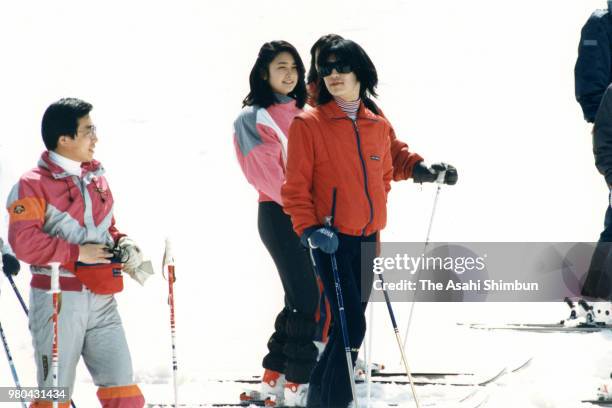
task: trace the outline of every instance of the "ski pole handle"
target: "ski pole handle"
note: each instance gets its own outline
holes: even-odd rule
[[[174,260],[172,244],[170,238],[166,238],[165,243],[164,262],[164,266],[174,265]]]
[[[51,273],[51,284],[50,288],[49,293],[54,294],[60,293],[59,276],[60,274],[59,269],[59,265],[61,264],[53,262],[51,265],[52,270]]]
[[[176,279],[174,272],[175,261],[174,258],[172,244],[170,238],[166,238],[165,243],[165,247],[163,259],[162,270],[162,275],[166,278],[165,272],[167,266],[168,269],[168,280],[175,281]]]
[[[325,217],[324,220],[324,225],[331,228],[333,226],[335,218],[336,203],[337,189],[335,186],[332,190],[332,200],[331,213],[330,215]]]

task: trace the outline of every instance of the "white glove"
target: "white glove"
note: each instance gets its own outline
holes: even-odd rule
[[[135,242],[128,237],[122,237],[118,242],[118,246],[125,252],[126,256],[125,255],[126,260],[123,264],[122,270],[128,274],[132,278],[142,285],[154,272],[152,264],[150,261],[143,261],[143,257],[142,252]]]
[[[144,281],[154,274],[153,267],[151,261],[144,261],[134,270],[126,271],[129,275],[129,276],[135,280],[140,284],[144,286]]]
[[[125,261],[123,264],[123,270],[129,273],[129,271],[137,269],[139,265],[143,262],[143,257],[140,248],[136,245],[134,241],[129,238],[124,236],[118,240],[118,246],[122,251],[124,253],[123,257]]]

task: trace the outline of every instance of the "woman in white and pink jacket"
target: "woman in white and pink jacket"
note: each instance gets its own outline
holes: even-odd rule
[[[285,293],[285,306],[276,318],[274,331],[268,343],[269,352],[263,359],[262,395],[273,394],[287,406],[305,406],[309,378],[319,353],[313,342],[316,328],[315,317],[319,300],[319,291],[308,253],[293,230],[289,216],[284,213],[281,195],[281,187],[285,179],[285,172],[288,130],[293,118],[302,112],[307,97],[304,65],[296,49],[286,41],[271,41],[262,46],[250,74],[250,91],[243,103],[243,109],[234,123],[234,142],[238,161],[248,181],[259,193],[258,227],[261,239],[275,262]]]

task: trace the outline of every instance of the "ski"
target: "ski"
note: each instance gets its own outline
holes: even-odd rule
[[[517,373],[527,367],[531,363],[532,359],[530,358],[514,369],[504,368],[490,376],[479,381],[468,382],[464,383],[458,382],[414,382],[418,385],[427,385],[470,386],[476,388],[460,400],[461,407],[470,408],[479,408],[484,406],[489,398],[486,396],[481,399],[476,400],[474,397],[481,391],[488,386],[492,385],[505,376],[511,374]],[[243,400],[238,402],[218,403],[181,403],[177,407],[191,408],[202,407],[246,407],[253,406],[257,407],[284,408],[286,406],[275,405],[274,400],[268,399],[257,399]],[[394,384],[399,385],[408,384],[407,380],[399,380],[385,378],[373,382],[381,384]],[[173,403],[147,403],[146,408],[171,408],[176,406]],[[455,373],[441,373],[425,373],[425,375],[432,375],[439,376],[446,375],[450,376],[457,375],[462,375]],[[234,380],[212,380],[218,382],[241,382]],[[389,403],[385,406],[394,407],[400,405],[395,403]],[[261,380],[243,380],[249,383],[253,381],[259,382]],[[398,376],[405,376],[405,374],[399,374]],[[466,374],[469,376],[474,376],[474,374]],[[380,400],[375,402],[380,405]],[[359,384],[365,383],[361,380]]]
[[[498,372],[497,372],[492,376],[484,379],[478,382],[468,382],[446,381],[430,381],[414,380],[413,383],[418,386],[433,385],[463,386],[472,387],[481,387],[493,382],[505,375],[507,373],[507,369],[505,368]],[[409,384],[409,380],[399,379],[394,379],[386,378],[388,379],[372,378],[372,384],[389,384],[404,385]],[[405,374],[401,374],[397,377],[405,377]],[[358,383],[365,383],[361,379]],[[419,376],[413,375],[414,379]]]
[[[167,408],[182,407],[186,408],[207,407],[248,407],[252,406],[259,407],[287,408],[289,407],[281,405],[265,405],[265,400],[252,400],[254,401],[239,403],[195,403],[193,404],[183,403],[176,405],[172,403],[150,403],[146,404],[146,408]],[[385,406],[390,407],[396,407],[400,404],[390,403]],[[471,408],[478,408],[476,406]]]
[[[565,326],[561,324],[506,324],[496,325],[472,323],[473,324],[460,324],[458,325],[466,326],[472,329],[491,330],[504,330],[525,331],[530,332],[553,333],[565,332],[574,333],[590,333],[603,331],[612,329],[612,325],[589,325],[585,324],[572,327]]]
[[[462,372],[416,372],[411,374],[413,377],[432,378],[448,377],[459,376],[474,376],[474,373]],[[388,372],[382,371],[380,372],[372,372],[371,377],[383,378],[403,376],[407,375],[403,372]]]
[[[518,373],[528,367],[532,363],[533,358],[531,357],[521,364],[513,369],[509,371],[506,367],[497,375],[493,377],[486,381],[476,385],[474,390],[470,392],[467,396],[458,401],[461,404],[468,403],[472,402],[475,398],[478,395],[482,392],[480,391],[485,392],[485,396],[479,401],[474,401],[474,408],[483,407],[488,401],[489,395],[486,391],[488,386],[493,384],[506,375],[510,375]]]
[[[204,407],[238,407],[261,406],[265,406],[263,401],[255,401],[250,403],[195,403],[193,404],[183,403],[176,405],[172,403],[150,403],[145,406],[148,408],[166,408],[183,407],[187,408]],[[282,406],[278,406],[277,408],[285,408]]]
[[[412,373],[413,377],[427,378],[432,379],[448,377],[463,376],[475,376],[474,373],[450,371],[448,372],[441,372],[418,372]],[[246,384],[256,384],[261,382],[261,376],[257,375],[245,378],[231,379],[218,379],[217,382],[234,382]],[[383,371],[379,372],[372,372],[372,378],[378,378],[401,377],[406,375],[402,372],[388,372]]]
[[[485,378],[479,381],[467,381],[463,382],[455,381],[443,381],[445,375],[451,376],[457,376],[462,374],[450,373],[452,374],[435,373],[435,377],[443,380],[441,381],[435,381],[431,380],[427,381],[419,380],[415,380],[414,384],[418,386],[437,385],[441,385],[461,387],[482,387],[487,385],[496,381],[508,373],[508,368],[504,368],[499,371],[495,372],[494,375]],[[382,377],[372,379],[372,384],[386,384],[405,385],[409,384],[409,381],[405,379],[405,374],[397,373],[388,373],[394,376],[388,375]],[[240,383],[254,384],[260,382],[260,380],[215,380],[219,382],[232,381]],[[515,372],[528,365],[531,360],[530,359],[518,368],[511,371],[511,372]],[[365,380],[356,380],[356,384],[365,384]],[[421,373],[412,374],[414,378],[421,377]],[[431,373],[427,373],[423,377],[427,377]],[[466,376],[474,376],[474,374],[466,374]]]
[[[583,400],[580,402],[584,403],[588,403],[593,405],[602,406],[608,406],[612,407],[612,402],[611,400],[605,401],[607,400]]]
[[[414,384],[419,386],[430,385],[474,386],[485,385],[490,381],[502,375],[505,369],[496,373],[494,377],[483,380],[479,382],[469,381],[464,382],[452,381],[443,381],[447,377],[455,377],[464,375],[467,377],[474,377],[472,373],[467,374],[449,373],[437,373],[433,374],[429,373],[415,373],[412,375],[415,379]],[[377,384],[396,384],[401,385],[410,383],[408,381],[400,378],[405,378],[405,373],[387,373],[382,376],[373,376],[372,383]],[[221,380],[214,380],[218,382],[233,382],[245,384],[258,384],[262,380],[254,378],[255,379]],[[355,383],[360,384],[365,383],[365,379],[357,379]],[[427,380],[419,380],[416,378],[424,378]],[[393,377],[399,377],[396,379]]]
[[[185,403],[181,403],[177,405],[172,403],[149,403],[145,406],[148,408],[166,408],[183,407],[187,408],[204,407],[249,407],[250,405],[259,406],[264,406],[263,403],[260,404],[257,402],[248,404],[246,403],[197,403],[191,404]],[[283,407],[275,407],[278,408],[285,408]]]

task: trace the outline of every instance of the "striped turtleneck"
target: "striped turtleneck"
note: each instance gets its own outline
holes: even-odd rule
[[[347,116],[353,120],[356,120],[361,101],[360,99],[353,101],[345,101],[338,97],[334,97],[335,101],[342,111],[347,114]]]

